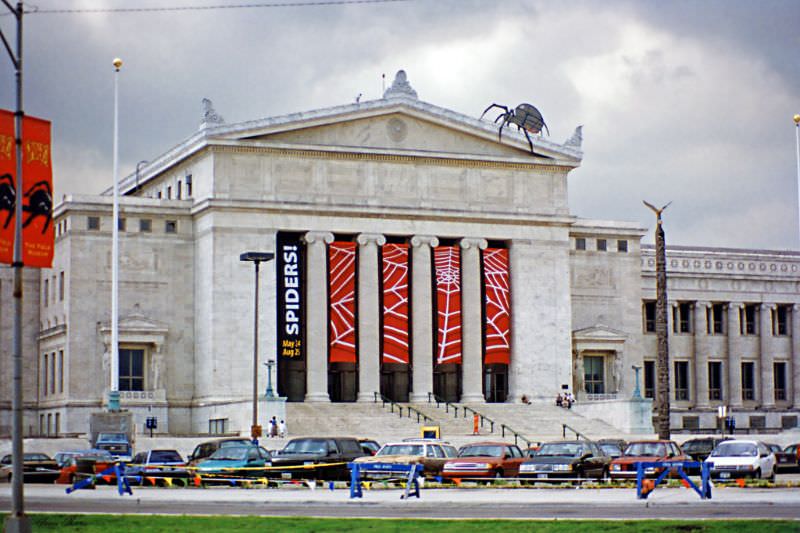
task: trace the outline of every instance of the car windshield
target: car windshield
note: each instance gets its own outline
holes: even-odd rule
[[[466,446],[459,451],[458,457],[502,457],[504,448],[503,446],[484,445],[469,445],[471,446]]]
[[[602,451],[608,455],[616,457],[621,455],[622,452],[619,446],[615,444],[605,443],[607,444],[601,444],[599,445]]]
[[[153,450],[150,455],[150,462],[155,463],[164,462],[162,463],[171,462],[183,462],[182,458],[178,452],[173,450]]]
[[[301,453],[326,454],[328,450],[328,444],[327,440],[321,439],[300,439],[289,442],[280,453],[284,454]]]
[[[623,454],[627,456],[666,456],[666,448],[664,443],[650,442],[644,442],[640,443],[631,443]]]
[[[706,441],[691,441],[683,444],[682,447],[685,452],[690,453],[697,451],[708,451],[711,447],[710,443]]]
[[[739,442],[725,442],[727,443],[722,443],[710,453],[712,457],[744,457],[757,456],[758,454],[757,446],[753,443]]]
[[[248,447],[227,447],[225,448],[220,448],[211,455],[210,460],[244,460],[247,456],[249,449]]]
[[[584,446],[579,443],[547,443],[542,445],[540,449],[535,454],[536,457],[547,456],[558,456],[575,457],[584,453]]]
[[[420,444],[393,444],[391,445],[386,445],[375,455],[379,456],[408,455],[420,456],[424,455],[424,446]]]
[[[237,440],[221,441],[218,446],[218,448],[229,447],[234,447],[245,446],[251,443],[246,439],[239,439]]]
[[[98,437],[98,441],[126,441],[127,439],[125,433],[100,433]]]

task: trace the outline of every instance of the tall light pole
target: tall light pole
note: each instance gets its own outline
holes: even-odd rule
[[[110,363],[111,379],[108,400],[108,410],[112,412],[119,411],[120,406],[119,393],[119,358],[118,335],[118,301],[119,269],[119,233],[118,229],[119,221],[118,176],[118,78],[122,63],[121,58],[114,58],[113,65],[115,70],[114,77],[114,104],[113,135],[113,209],[112,232],[112,301]]]
[[[259,270],[260,262],[266,262],[274,259],[274,254],[267,252],[245,252],[240,255],[240,261],[246,261],[253,262],[255,266],[254,314],[254,332],[253,355],[253,387],[252,412],[251,437],[254,443],[258,444],[258,438],[261,434],[261,429],[258,423],[258,326],[259,308],[258,304],[259,288]]]
[[[659,209],[647,202],[643,203],[656,214],[656,230],[655,234],[656,250],[656,321],[657,351],[657,387],[656,404],[657,432],[660,440],[670,440],[669,355],[667,321],[667,290],[665,234],[663,229],[661,213],[672,203],[668,203]]]
[[[23,188],[22,164],[23,160],[22,144],[23,110],[23,4],[20,0],[14,8],[7,0],[1,0],[16,19],[17,28],[16,55],[0,29],[0,38],[15,68],[16,92],[15,131],[16,155],[16,191],[13,260],[13,293],[14,309],[12,359],[13,373],[12,400],[12,509],[5,521],[4,528],[5,532],[31,532],[31,524],[24,510],[23,471],[23,458],[24,454],[22,434],[23,430],[22,337],[22,301],[23,293],[22,276],[23,272],[22,251],[22,203],[21,199]]]

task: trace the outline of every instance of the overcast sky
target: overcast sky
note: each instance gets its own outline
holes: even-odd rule
[[[554,141],[563,142],[579,124],[584,124],[584,163],[568,178],[572,213],[581,217],[633,221],[652,229],[654,216],[640,203],[644,199],[660,204],[673,201],[664,218],[669,244],[800,250],[794,114],[800,112],[800,0],[640,1],[416,0],[384,4],[122,13],[29,14],[25,18],[25,112],[52,120],[56,198],[66,193],[98,193],[112,184],[113,57],[125,60],[120,79],[120,175],[131,173],[138,161],[154,159],[195,132],[202,116],[201,98],[208,97],[228,123],[326,107],[382,96],[382,73],[390,84],[397,69],[405,69],[421,100],[477,118],[489,103],[532,103],[542,111]],[[46,9],[233,5],[223,0],[38,0],[25,6]],[[13,70],[9,60],[0,60],[0,107],[15,108]],[[0,26],[8,39],[16,40],[12,16],[2,16]],[[264,3],[258,0],[236,0],[235,4]]]

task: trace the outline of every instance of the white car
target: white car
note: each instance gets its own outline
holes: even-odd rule
[[[764,478],[774,481],[776,460],[774,455],[762,442],[750,440],[732,440],[722,442],[712,451],[710,456],[704,461],[711,464],[710,474],[712,478],[721,480],[746,477],[759,478]]]

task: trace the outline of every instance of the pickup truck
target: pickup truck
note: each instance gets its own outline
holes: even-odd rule
[[[349,470],[346,464],[357,458],[368,455],[362,448],[358,439],[347,437],[307,437],[291,439],[282,450],[272,453],[272,468],[286,467],[286,470],[275,470],[283,479],[308,479],[345,480],[349,479]],[[328,464],[332,466],[323,466]]]
[[[115,459],[126,461],[131,460],[133,449],[129,439],[125,433],[117,432],[99,432],[94,448],[109,451]]]

